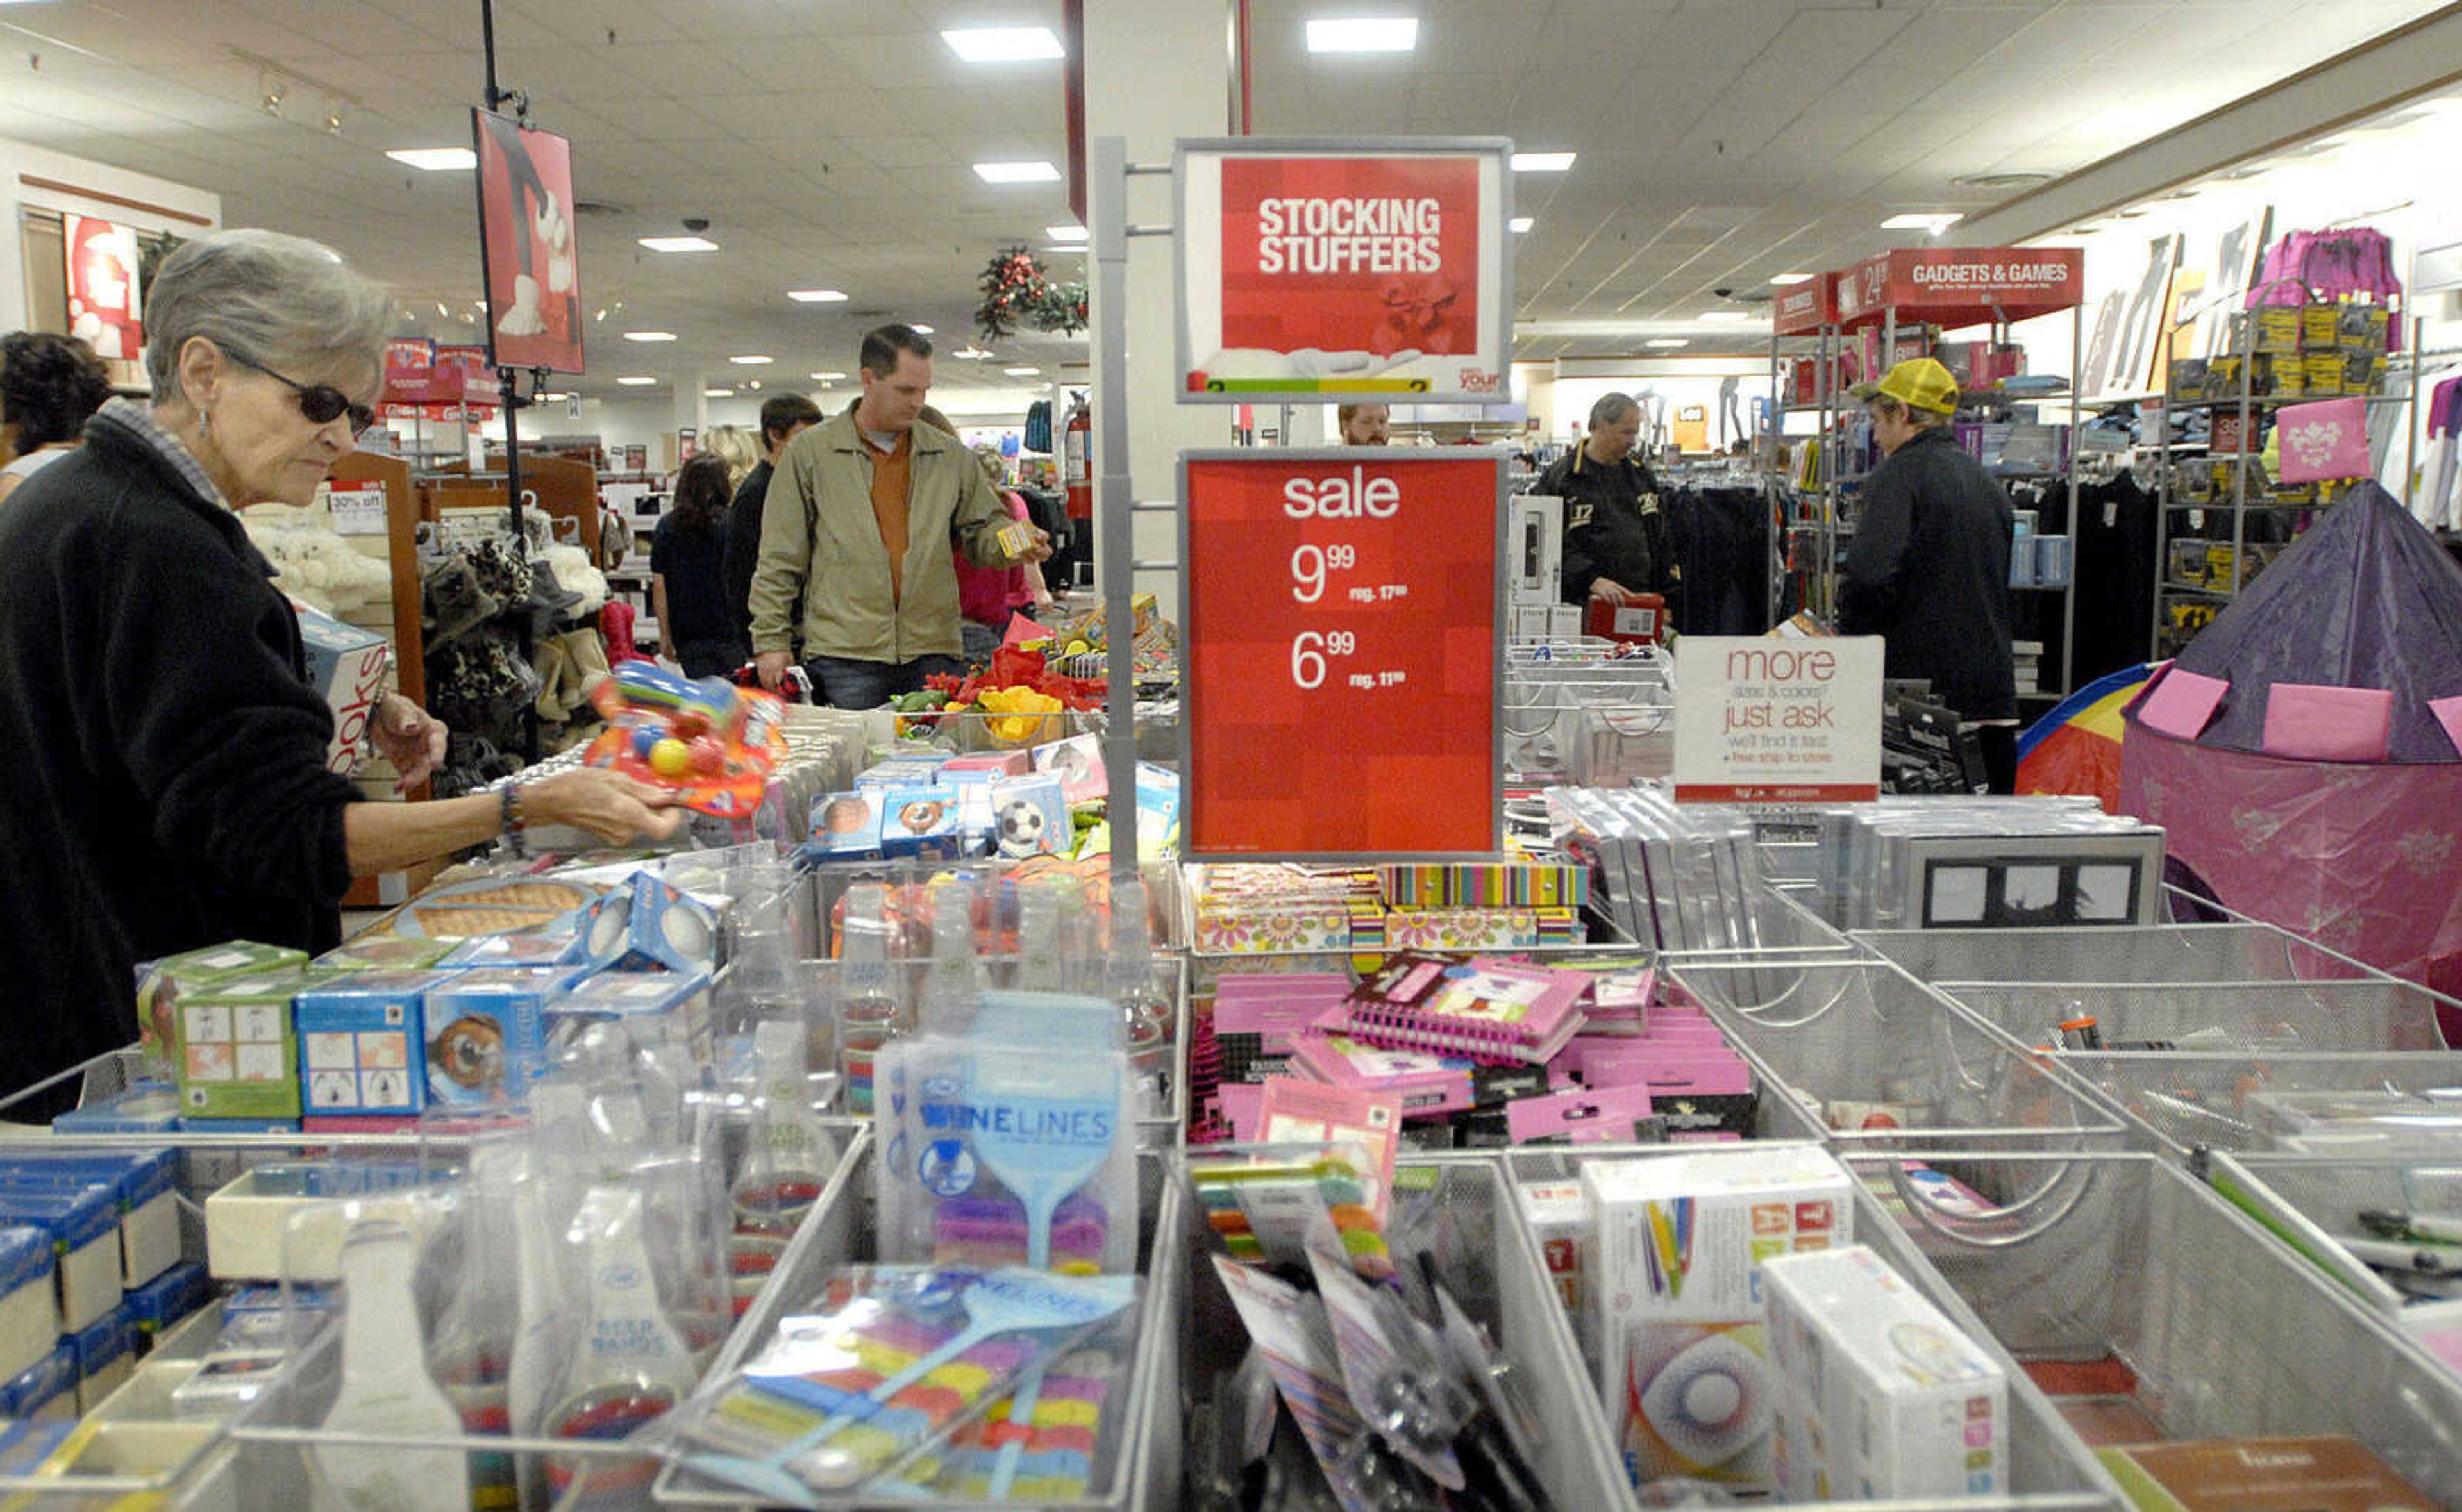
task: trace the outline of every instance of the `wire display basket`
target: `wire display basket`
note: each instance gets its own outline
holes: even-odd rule
[[[1504,693],[1501,716],[1505,770],[1526,778],[1555,778],[1582,785],[1614,786],[1669,775],[1673,768],[1674,692],[1672,663],[1655,650],[1633,651],[1604,640],[1573,639],[1514,642],[1506,647]]]

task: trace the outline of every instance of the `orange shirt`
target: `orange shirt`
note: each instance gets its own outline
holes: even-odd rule
[[[893,603],[902,599],[903,559],[909,547],[909,498],[911,483],[912,431],[899,432],[894,449],[883,452],[866,437],[866,448],[873,464],[871,491],[873,508],[882,542],[889,557],[892,576]]]

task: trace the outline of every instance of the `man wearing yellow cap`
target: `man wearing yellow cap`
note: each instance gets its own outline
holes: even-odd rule
[[[2017,704],[2011,641],[2012,600],[2009,582],[2013,516],[2004,489],[1955,443],[1949,424],[1960,401],[1957,381],[1939,361],[1920,357],[1895,365],[1877,385],[1859,388],[1885,460],[1864,480],[1861,512],[1839,579],[1839,628],[1843,634],[1884,636],[1888,678],[1928,680],[1937,700],[1956,711],[1974,731],[1994,792],[2010,792],[2014,786]]]

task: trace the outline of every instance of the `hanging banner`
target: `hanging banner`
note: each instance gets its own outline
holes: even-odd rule
[[[423,337],[400,337],[387,340],[384,356],[383,403],[390,405],[417,405],[438,402],[434,388],[436,374],[436,346],[431,339]]]
[[[570,146],[565,138],[521,125],[510,118],[483,108],[473,110],[483,267],[487,301],[489,366],[584,372]]]
[[[1894,307],[1900,324],[1925,323],[1951,329],[2000,320],[2018,321],[2070,309],[2083,300],[2083,250],[2077,248],[1902,248],[1867,259],[1835,275],[1837,319],[1849,327],[1876,322]]]
[[[75,213],[62,215],[71,335],[87,342],[105,361],[139,359],[142,343],[138,274],[140,256],[135,228]]]
[[[1227,403],[1407,396],[1436,401],[1498,402],[1506,398],[1510,352],[1510,143],[1499,138],[1348,141],[1243,139],[1181,141],[1176,159],[1180,401]]]
[[[1495,853],[1501,842],[1503,459],[1496,455],[1299,448],[1185,452],[1181,464],[1183,851],[1190,855],[1293,859],[1407,858]]]
[[[1811,335],[1839,320],[1838,292],[1840,275],[1823,272],[1804,283],[1780,290],[1773,299],[1773,331],[1778,335]]]
[[[1687,637],[1675,646],[1674,795],[1677,801],[1767,805],[1868,802],[1879,794],[1885,642],[1876,637],[1798,638]]]

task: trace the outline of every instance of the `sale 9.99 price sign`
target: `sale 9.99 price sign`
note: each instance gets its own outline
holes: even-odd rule
[[[1183,850],[1193,855],[1320,859],[1493,853],[1500,844],[1501,575],[1504,476],[1501,458],[1343,450],[1245,450],[1182,456]]]

